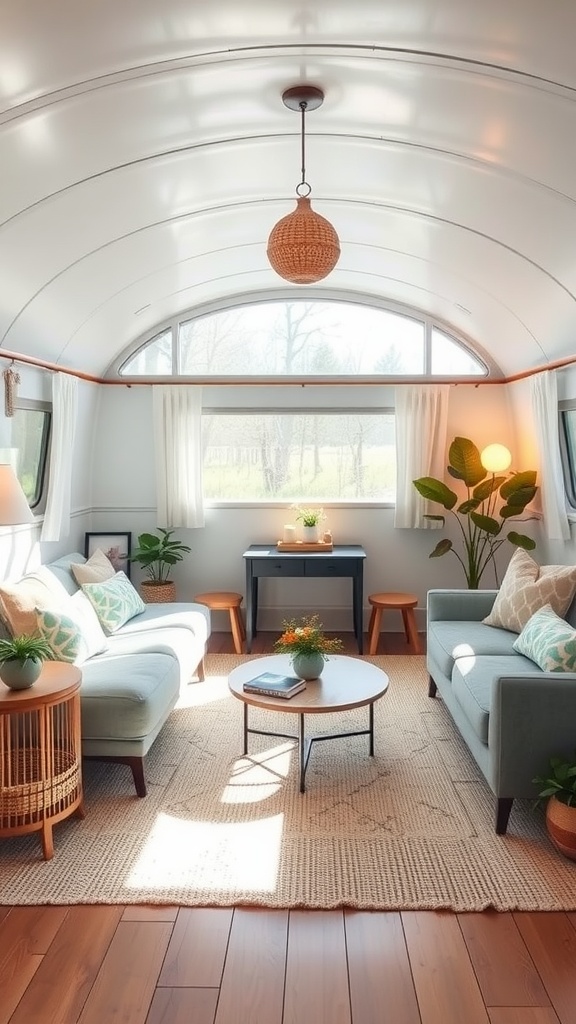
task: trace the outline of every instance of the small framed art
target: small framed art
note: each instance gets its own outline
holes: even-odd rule
[[[85,549],[84,554],[87,559],[98,549],[102,550],[117,571],[122,571],[130,578],[131,532],[86,532],[85,537]]]

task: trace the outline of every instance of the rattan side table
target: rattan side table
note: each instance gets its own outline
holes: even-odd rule
[[[10,690],[0,681],[0,838],[40,831],[44,858],[51,859],[54,852],[52,829],[54,824],[74,813],[84,817],[81,762],[80,706],[81,671],[73,665],[59,662],[46,662],[37,681],[27,690]]]

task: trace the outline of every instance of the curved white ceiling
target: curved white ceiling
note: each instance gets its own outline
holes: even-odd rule
[[[3,0],[0,39],[0,346],[99,376],[139,336],[186,309],[245,293],[277,293],[283,283],[266,262],[266,241],[274,222],[292,209],[300,175],[299,116],[282,106],[281,91],[304,80],[324,88],[325,104],[307,116],[307,170],[315,209],[333,221],[341,240],[342,257],[321,291],[367,294],[416,307],[468,337],[508,375],[574,354],[576,317],[576,6],[561,0],[489,0],[480,6],[468,0],[360,0],[356,5],[329,0],[289,5],[283,0],[222,0],[214,5],[201,0],[51,0]]]

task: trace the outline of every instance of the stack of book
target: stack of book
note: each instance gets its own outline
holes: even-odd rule
[[[305,688],[305,681],[295,677],[284,676],[269,672],[264,672],[243,684],[243,689],[245,692],[269,696],[284,698],[290,698]]]

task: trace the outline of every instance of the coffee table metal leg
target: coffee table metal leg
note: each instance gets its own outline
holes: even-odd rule
[[[247,756],[248,750],[248,704],[244,702],[243,727],[243,754]]]
[[[370,756],[374,756],[374,704],[373,702],[369,704],[369,752]]]

